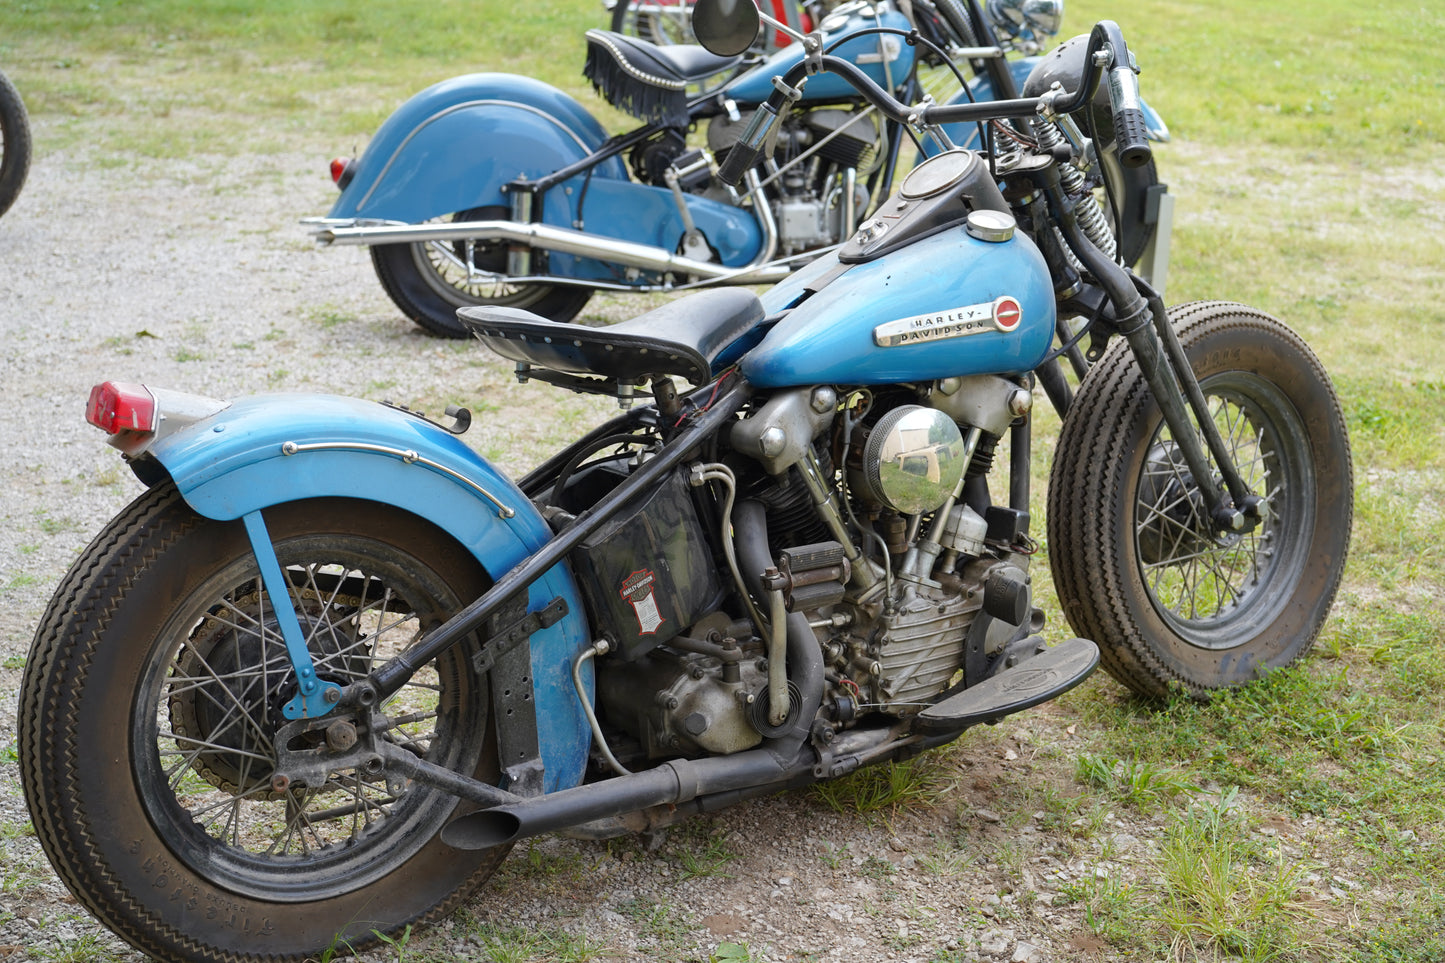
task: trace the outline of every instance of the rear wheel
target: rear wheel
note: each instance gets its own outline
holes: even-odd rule
[[[519,284],[496,278],[506,273],[507,251],[501,242],[435,241],[406,244],[379,245],[371,247],[372,264],[387,294],[406,315],[429,333],[442,337],[463,339],[471,334],[457,319],[456,310],[464,306],[492,305],[522,308],[557,322],[571,321],[582,309],[593,294],[590,288],[534,283]],[[508,219],[512,215],[506,207],[486,207],[457,213],[448,220],[455,221]]]
[[[1238,304],[1200,301],[1170,313],[1227,447],[1251,490],[1266,499],[1267,518],[1251,532],[1218,534],[1208,520],[1199,485],[1191,475],[1126,343],[1117,339],[1086,377],[1066,417],[1053,465],[1048,502],[1049,554],[1054,581],[1074,631],[1099,643],[1104,667],[1119,680],[1142,694],[1159,697],[1175,687],[1196,696],[1254,679],[1269,669],[1289,665],[1309,651],[1328,614],[1343,573],[1352,519],[1352,475],[1349,445],[1340,403],[1321,365],[1304,342],[1277,320]]]
[[[308,786],[289,786],[273,778],[281,706],[294,697],[294,677],[242,526],[199,518],[169,485],[145,494],[113,521],[66,577],[38,631],[23,686],[19,745],[26,796],[39,838],[61,877],[90,911],[140,950],[162,960],[263,958],[299,961],[343,944],[358,949],[387,934],[441,917],[482,883],[506,854],[455,851],[436,838],[443,825],[463,810],[455,798],[419,784],[359,768],[325,772]],[[486,589],[487,579],[474,558],[441,530],[404,512],[371,503],[328,498],[267,509],[266,520],[311,652],[320,677],[342,685],[361,676]],[[387,741],[433,763],[489,781],[498,777],[486,684],[472,669],[475,640],[469,640],[422,669],[380,708]]]

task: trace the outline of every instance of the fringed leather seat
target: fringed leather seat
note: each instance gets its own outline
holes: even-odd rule
[[[728,57],[716,55],[697,45],[657,45],[641,39],[609,31],[594,29],[586,32],[588,49],[584,73],[607,102],[641,120],[673,126],[685,126],[688,122],[686,87],[728,70],[742,61],[742,56]]]

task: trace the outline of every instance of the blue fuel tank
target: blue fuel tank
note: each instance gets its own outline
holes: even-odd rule
[[[765,389],[817,384],[867,385],[908,382],[987,373],[1020,374],[1036,368],[1048,351],[1055,329],[1056,309],[1050,276],[1042,255],[1032,241],[1017,230],[1005,241],[981,240],[959,225],[912,243],[898,251],[842,270],[837,253],[819,259],[762,295],[769,315],[787,311],[761,342],[741,359],[741,370],[751,383]]]

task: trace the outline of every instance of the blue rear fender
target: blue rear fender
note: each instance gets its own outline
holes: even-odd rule
[[[327,216],[334,218],[368,218],[414,223],[484,206],[510,205],[502,186],[517,179],[537,179],[589,156],[607,140],[607,132],[573,97],[540,81],[508,74],[482,73],[457,77],[436,84],[411,97],[382,124],[359,159],[352,179]],[[548,194],[550,223],[570,224],[567,186],[575,197],[584,179],[580,176]],[[591,177],[627,180],[626,166],[615,156],[593,168]]]
[[[329,497],[355,498],[395,506],[434,523],[466,546],[494,581],[542,547],[552,536],[547,524],[511,481],[452,434],[417,417],[375,403],[330,395],[268,395],[241,399],[219,413],[157,441],[148,451],[163,465],[189,505],[207,519],[230,520],[282,503]],[[591,640],[581,599],[570,569],[560,563],[531,586],[527,608],[537,612],[558,596],[565,600],[569,615],[530,638],[537,723],[547,792],[578,784],[586,764],[590,732],[571,678],[571,662]],[[514,514],[503,518],[499,504]]]

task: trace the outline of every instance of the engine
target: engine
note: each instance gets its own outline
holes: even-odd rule
[[[1030,409],[1031,393],[1015,379],[986,375],[905,387],[840,391],[826,387],[780,391],[734,424],[716,461],[698,463],[666,494],[653,497],[665,510],[647,509],[615,543],[626,547],[608,570],[579,563],[583,581],[616,587],[594,604],[608,607],[621,658],[598,660],[597,694],[618,754],[647,758],[741,751],[797,723],[800,712],[835,732],[870,717],[908,718],[954,687],[983,679],[1032,630],[1027,513],[990,505],[987,485],[996,447],[1012,423]],[[814,660],[825,693],[821,705],[804,707],[782,666]],[[660,599],[680,617],[659,621],[649,614]],[[809,652],[794,649],[801,624]],[[713,572],[731,573],[732,586],[715,582]],[[637,570],[638,556],[656,563]],[[682,486],[694,491],[692,508]]]
[[[837,242],[852,231],[868,204],[866,179],[879,165],[885,153],[882,128],[873,116],[839,108],[819,108],[790,114],[778,132],[773,160],[779,172],[767,188],[777,228],[781,253],[790,254]],[[710,120],[707,133],[709,148],[720,161],[735,144],[751,117],[751,110],[734,119],[723,114]]]

